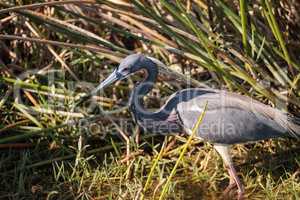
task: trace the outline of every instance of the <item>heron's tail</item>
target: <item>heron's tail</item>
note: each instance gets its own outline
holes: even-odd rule
[[[300,118],[292,116],[289,116],[288,114],[287,119],[286,127],[287,129],[289,134],[294,137],[299,138],[300,138]]]

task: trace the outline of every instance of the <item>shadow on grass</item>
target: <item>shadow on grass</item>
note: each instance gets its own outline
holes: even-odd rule
[[[284,180],[289,177],[285,174],[293,174],[299,170],[299,164],[300,156],[300,141],[295,141],[295,139],[288,139],[285,140],[281,139],[275,140],[270,144],[269,148],[263,148],[269,141],[261,147],[250,150],[245,158],[245,162],[237,167],[245,174],[250,171],[255,167],[256,171],[259,171],[260,174],[264,176],[270,175],[274,181],[279,181],[280,179]],[[253,170],[250,176],[256,176],[256,174]]]

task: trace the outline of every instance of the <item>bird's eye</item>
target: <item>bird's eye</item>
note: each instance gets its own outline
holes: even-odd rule
[[[125,67],[127,68],[123,68],[123,71],[128,71],[129,69],[129,67]]]

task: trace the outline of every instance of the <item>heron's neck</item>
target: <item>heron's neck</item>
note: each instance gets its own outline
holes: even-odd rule
[[[146,76],[145,80],[138,85],[133,91],[131,96],[130,105],[131,112],[132,112],[137,123],[146,130],[153,133],[157,133],[161,134],[173,132],[173,133],[182,131],[182,128],[176,114],[173,113],[174,109],[174,105],[176,105],[176,102],[170,103],[171,104],[166,104],[156,112],[149,112],[144,106],[143,98],[146,94],[150,92],[156,80],[158,74],[158,70],[157,65],[153,62],[148,61],[143,69],[146,70]],[[172,99],[175,100],[177,99]]]
[[[137,119],[138,118],[142,119],[149,118],[154,113],[152,113],[148,111],[144,108],[144,104],[143,97],[149,93],[152,89],[157,77],[158,73],[158,69],[155,63],[151,62],[150,62],[141,69],[145,70],[146,74],[144,81],[143,81],[135,87],[131,95],[130,104],[131,111],[132,111],[136,118]]]

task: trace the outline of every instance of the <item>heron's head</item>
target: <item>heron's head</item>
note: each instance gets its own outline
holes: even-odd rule
[[[125,79],[126,78],[138,71],[144,66],[148,64],[147,62],[151,62],[152,61],[142,54],[138,53],[137,53],[138,54],[133,54],[128,56],[122,60],[117,68],[115,68],[113,72],[103,81],[92,91],[92,95],[97,93],[100,90],[110,85],[119,80]]]
[[[157,73],[155,67],[152,66],[157,66],[157,63],[161,63],[159,61],[151,57],[148,57],[140,53],[136,53],[138,54],[133,54],[128,56],[121,61],[118,67],[114,69],[112,73],[94,89],[91,93],[84,96],[80,98],[76,105],[77,106],[79,105],[94,95],[99,91],[119,80],[125,79],[126,78],[138,71],[142,70],[146,67],[151,68],[153,74]]]

